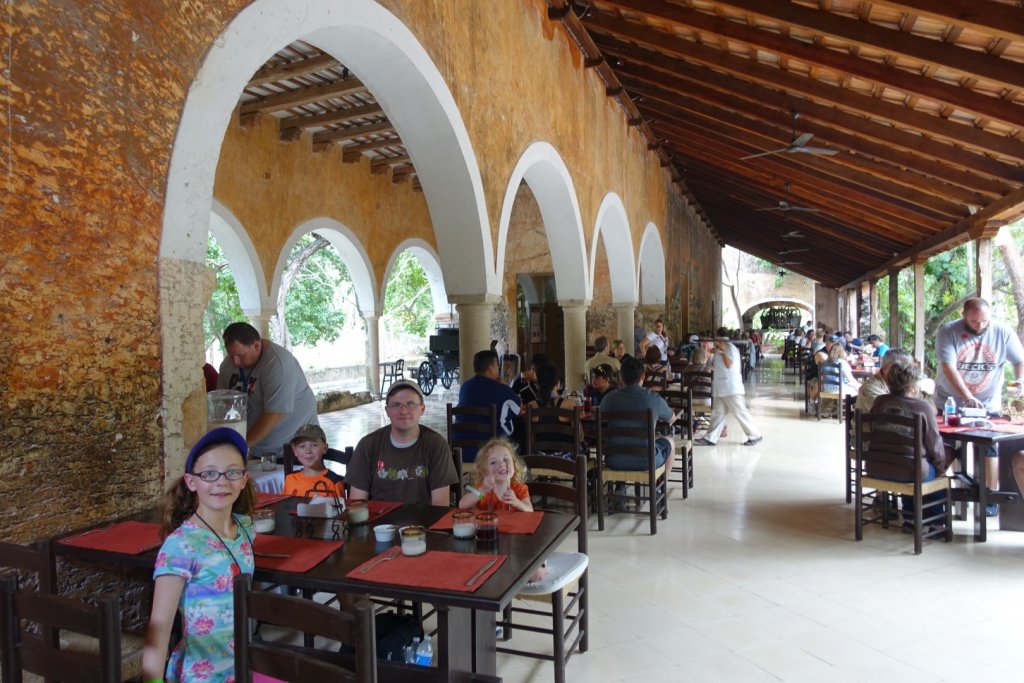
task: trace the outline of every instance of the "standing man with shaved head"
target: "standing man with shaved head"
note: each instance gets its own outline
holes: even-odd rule
[[[964,302],[961,319],[948,323],[940,328],[936,341],[936,352],[939,368],[934,397],[935,406],[941,411],[948,397],[952,396],[959,407],[985,408],[990,413],[1001,412],[1003,366],[1008,360],[1013,366],[1015,379],[1019,382],[1024,378],[1024,347],[1014,330],[999,321],[990,321],[990,305],[983,298],[970,298]],[[998,461],[991,457],[986,464],[986,479],[989,489],[998,489]],[[985,513],[992,517],[998,514],[997,505],[989,504]]]

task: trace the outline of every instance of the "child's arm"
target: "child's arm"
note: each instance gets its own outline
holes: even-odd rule
[[[524,495],[522,498],[518,497],[512,487],[508,487],[503,494],[501,501],[521,511],[528,512],[533,512],[532,502],[530,498],[528,490],[524,484],[520,489]]]
[[[164,676],[171,632],[175,616],[185,584],[184,577],[170,575],[161,575],[155,579],[151,613],[143,655],[143,680],[163,680]]]

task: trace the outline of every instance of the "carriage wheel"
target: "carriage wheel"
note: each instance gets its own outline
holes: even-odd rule
[[[418,382],[424,395],[430,395],[436,384],[437,377],[433,365],[428,361],[423,361],[419,367],[418,374]]]
[[[451,368],[447,366],[445,366],[442,371],[440,379],[443,386],[447,391],[452,386],[454,374]]]

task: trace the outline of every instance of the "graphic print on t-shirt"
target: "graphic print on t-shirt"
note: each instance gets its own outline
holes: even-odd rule
[[[995,354],[988,346],[980,342],[969,342],[957,352],[957,368],[971,393],[976,394],[983,392],[996,377],[995,371],[1000,367],[995,361]]]

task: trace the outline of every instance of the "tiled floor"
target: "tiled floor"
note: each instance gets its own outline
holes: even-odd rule
[[[958,523],[954,543],[927,542],[921,556],[912,555],[912,540],[898,531],[869,528],[863,543],[854,542],[852,510],[843,497],[842,433],[838,423],[801,419],[802,389],[791,380],[780,384],[779,370],[763,370],[751,378],[747,399],[766,439],[755,448],[742,448],[739,426],[732,422],[729,437],[696,452],[696,486],[685,503],[674,490],[668,518],[651,537],[645,519],[621,514],[608,519],[605,531],[590,533],[592,601],[590,652],[575,656],[569,664],[569,681],[806,681],[836,683],[892,677],[902,682],[1024,680],[1024,648],[1020,644],[1020,611],[1024,601],[1024,533],[990,531],[988,544],[975,543],[966,522]],[[359,436],[387,422],[380,402],[320,417],[332,445],[353,445]],[[499,656],[499,674],[508,682],[553,680],[551,663]],[[443,393],[440,386],[428,400],[427,423],[444,433],[445,402],[457,400],[457,387]],[[550,649],[550,641],[519,631],[513,641]]]

